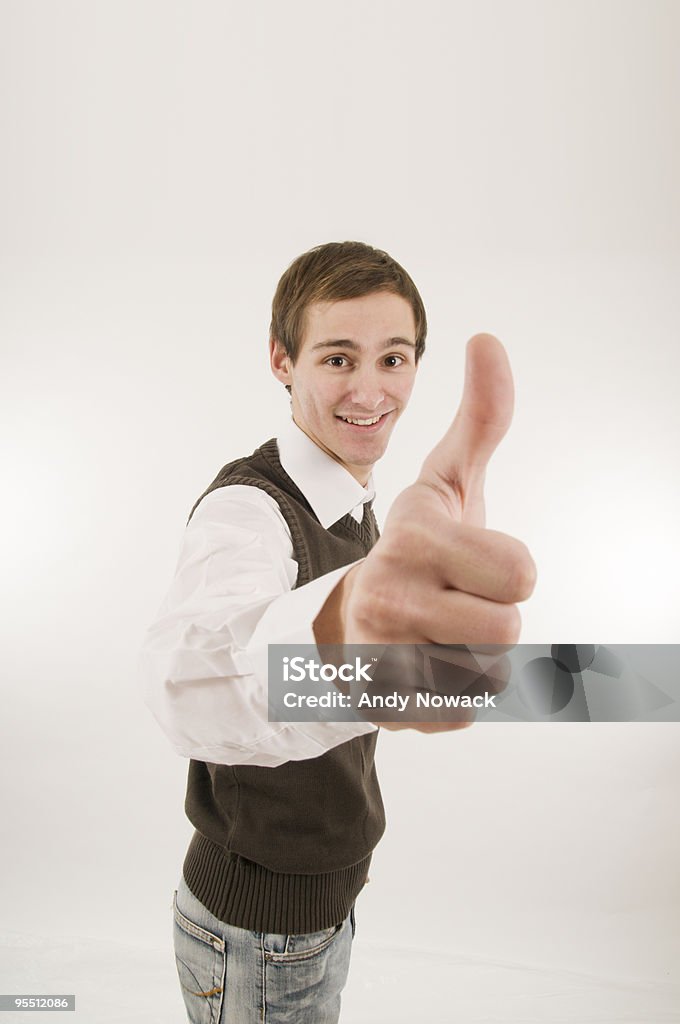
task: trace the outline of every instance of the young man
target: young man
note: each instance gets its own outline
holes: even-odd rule
[[[195,829],[173,900],[176,965],[190,1021],[329,1024],[338,1020],[354,931],[354,906],[386,822],[373,760],[378,727],[368,722],[269,723],[267,712],[267,645],[271,643],[515,643],[520,629],[516,602],[530,596],[534,578],[533,561],[521,542],[484,528],[483,482],[486,464],[512,416],[512,380],[505,352],[493,337],[478,334],[468,345],[465,395],[452,427],[424,463],[419,479],[394,502],[381,540],[372,511],[372,467],[385,452],[393,427],[408,403],[425,343],[427,316],[410,276],[388,254],[356,241],[319,246],[296,259],[281,278],[273,301],[270,346],[271,370],[291,393],[292,418],[280,436],[223,468],[192,509],[174,582],[145,641],[141,659],[145,700],[178,753],[190,759],[185,810]],[[462,727],[460,722],[411,726],[429,732]]]

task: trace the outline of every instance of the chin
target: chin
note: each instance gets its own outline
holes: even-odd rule
[[[348,454],[349,459],[357,466],[371,466],[384,455],[387,445],[380,445],[368,450],[364,448]]]

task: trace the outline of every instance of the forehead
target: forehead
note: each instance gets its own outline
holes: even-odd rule
[[[330,340],[351,340],[359,344],[382,344],[388,337],[399,336],[415,343],[416,337],[415,317],[410,303],[404,297],[388,292],[374,292],[360,297],[329,302],[313,302],[306,309],[300,346]]]

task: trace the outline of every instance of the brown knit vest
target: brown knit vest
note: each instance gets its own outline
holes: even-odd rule
[[[190,759],[185,810],[195,829],[183,866],[184,879],[193,893],[218,919],[249,930],[290,934],[319,931],[344,920],[365,882],[372,852],[385,830],[385,815],[374,763],[377,730],[339,744],[318,757],[287,762],[276,767],[212,764]],[[320,523],[306,499],[281,466],[275,439],[270,439],[249,456],[227,464],[193,506],[189,519],[204,496],[217,487],[240,484],[260,487],[275,499],[290,529],[298,572],[296,587],[365,556],[380,536],[372,509],[366,504],[362,524],[348,513],[326,530]]]

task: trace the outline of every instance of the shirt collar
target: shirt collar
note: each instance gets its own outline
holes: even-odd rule
[[[327,529],[356,507],[373,499],[375,492],[372,473],[365,488],[338,462],[326,453],[300,429],[291,416],[277,436],[277,443],[281,465],[306,498],[322,526]]]

